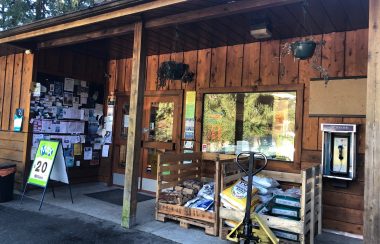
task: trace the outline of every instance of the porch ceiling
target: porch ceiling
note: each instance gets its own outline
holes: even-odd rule
[[[302,3],[298,3],[227,16],[182,24],[173,25],[162,28],[148,28],[147,33],[147,46],[149,55],[216,47],[221,46],[239,44],[257,41],[248,34],[252,20],[262,16],[270,20],[272,27],[273,39],[285,39],[295,37],[359,29],[368,27],[368,0],[306,0],[306,11],[303,11]],[[133,22],[142,17],[147,21],[157,18],[228,3],[242,2],[246,0],[235,1],[223,0],[213,0],[211,1],[192,1],[144,13],[142,16],[131,16],[86,27],[85,29],[79,28],[31,39],[26,42],[20,42],[16,44],[33,47],[33,44],[54,40],[58,38],[75,36],[87,32],[122,26]],[[132,57],[133,32],[132,33],[70,46],[71,48],[85,52],[92,53],[97,52],[97,56],[102,56],[108,58]]]

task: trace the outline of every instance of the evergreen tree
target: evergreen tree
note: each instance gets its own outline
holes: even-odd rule
[[[58,16],[67,13],[90,7],[102,1],[88,0],[0,0],[0,31],[4,30],[25,24],[37,20],[45,19],[45,18]]]

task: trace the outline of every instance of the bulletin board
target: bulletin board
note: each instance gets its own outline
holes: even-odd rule
[[[367,77],[357,77],[359,78],[330,79],[326,85],[324,80],[311,80],[310,83],[309,112],[309,116],[346,116],[365,117],[366,113],[366,85]]]
[[[37,79],[32,88],[31,109],[31,121],[33,133],[33,137],[31,151],[31,159],[34,160],[40,140],[53,140],[60,141],[63,147],[63,154],[67,167],[77,167],[83,166],[82,162],[90,166],[98,166],[100,162],[100,158],[103,154],[102,149],[106,148],[112,142],[103,135],[104,126],[103,104],[104,100],[103,87],[92,82],[57,76],[42,73],[38,73]]]

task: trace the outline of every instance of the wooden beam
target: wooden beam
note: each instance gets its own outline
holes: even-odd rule
[[[159,1],[154,1],[143,4],[141,4],[127,8],[116,10],[112,12],[77,20],[67,23],[60,24],[53,26],[24,33],[2,38],[0,40],[0,44],[15,41],[19,41],[25,39],[39,36],[61,31],[84,26],[101,22],[130,15],[137,14],[151,10],[155,9],[169,6],[190,1],[188,0],[161,0]]]
[[[369,27],[368,31],[369,35],[368,40],[368,63],[367,86],[367,100],[366,123],[366,132],[365,169],[364,205],[364,239],[365,243],[380,243],[380,183],[379,179],[380,171],[380,89],[380,45],[378,45],[376,40],[380,40],[380,1],[376,0],[369,0]]]
[[[81,43],[88,41],[92,41],[101,39],[106,38],[112,37],[129,33],[132,33],[134,29],[134,25],[132,24],[127,24],[129,25],[117,26],[119,27],[108,28],[97,31],[90,32],[78,35],[54,39],[38,43],[37,46],[39,49],[44,48],[61,47],[59,46],[71,45]]]
[[[129,228],[135,224],[136,220],[137,196],[140,158],[142,134],[142,124],[144,100],[146,57],[146,47],[144,43],[145,36],[144,31],[144,27],[142,22],[135,23],[134,37],[131,83],[130,100],[129,123],[126,161],[125,174],[124,195],[122,217],[122,226]]]
[[[240,1],[211,7],[163,17],[150,20],[146,22],[145,27],[147,29],[151,29],[160,28],[172,25],[183,24],[210,19],[241,13],[242,13],[273,7],[302,2],[303,0],[249,0],[245,1]],[[124,25],[124,26],[86,33],[70,37],[60,38],[42,42],[38,44],[38,48],[48,48],[61,46],[74,44],[87,41],[127,34],[133,31],[133,25]]]
[[[198,21],[203,21],[209,19],[232,15],[247,12],[273,7],[276,7],[291,4],[300,3],[305,0],[247,0],[245,1],[238,1],[226,4],[205,8],[200,10],[196,10],[164,17],[151,20],[146,22],[146,28],[160,28],[171,25],[176,24],[183,24]]]

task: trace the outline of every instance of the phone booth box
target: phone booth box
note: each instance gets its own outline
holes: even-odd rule
[[[357,124],[321,124],[322,136],[322,154],[323,176],[336,179],[352,181],[356,178],[356,168],[357,148],[356,144],[357,138],[356,132],[357,132]]]

